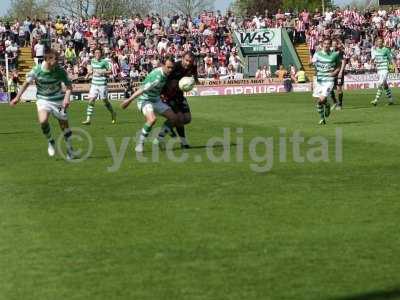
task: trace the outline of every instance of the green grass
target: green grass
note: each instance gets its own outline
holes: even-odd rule
[[[370,107],[373,91],[346,93],[345,110],[333,113],[326,127],[317,126],[318,117],[309,94],[252,95],[241,96],[192,98],[193,123],[186,129],[192,145],[198,147],[185,152],[191,155],[187,163],[172,163],[162,152],[158,163],[142,163],[137,161],[131,140],[120,169],[112,174],[106,170],[113,162],[105,138],[112,137],[119,148],[123,137],[133,136],[143,123],[134,106],[127,111],[118,110],[119,124],[111,126],[108,114],[99,102],[92,127],[84,127],[92,136],[94,148],[90,158],[79,164],[68,163],[60,158],[52,159],[47,158],[47,145],[36,122],[35,104],[22,104],[14,109],[0,105],[0,299],[242,299],[293,299],[297,300],[336,299],[366,294],[362,299],[390,299],[400,298],[400,294],[394,289],[400,285],[400,242],[399,238],[400,192],[400,150],[399,105]],[[280,163],[277,145],[280,134],[279,128],[285,128],[287,138],[298,129],[306,139],[323,135],[329,142],[329,162],[297,163],[293,161],[290,143],[286,162]],[[274,164],[270,172],[256,173],[249,168],[253,162],[248,152],[248,144],[257,136],[275,138]],[[232,128],[231,162],[214,163],[207,160],[205,144],[212,137],[222,137],[223,128]],[[343,163],[334,161],[335,128],[343,129]],[[79,128],[86,106],[82,103],[74,103],[70,110],[71,125]],[[236,128],[242,128],[245,147],[243,162],[234,162],[238,150]],[[56,123],[52,122],[53,135],[60,134]],[[214,154],[222,154],[222,147],[214,147]],[[75,141],[76,147],[85,147],[85,142]],[[367,298],[367,294],[375,292],[377,298]],[[302,148],[303,154],[311,148],[305,144]],[[175,150],[174,155],[182,155],[182,150]],[[202,163],[195,162],[196,157],[202,159]],[[151,151],[144,155],[151,158]]]

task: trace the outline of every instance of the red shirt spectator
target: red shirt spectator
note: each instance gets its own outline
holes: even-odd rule
[[[150,18],[150,16],[147,16],[143,22],[144,26],[149,30],[151,30],[152,26],[152,22]]]
[[[90,19],[89,23],[91,27],[99,27],[100,25],[100,21],[95,15]]]

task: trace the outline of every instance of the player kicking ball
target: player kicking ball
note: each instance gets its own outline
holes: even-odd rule
[[[71,142],[72,130],[69,128],[68,117],[66,110],[70,103],[70,98],[72,91],[72,84],[65,70],[57,64],[58,58],[58,53],[53,49],[46,49],[43,63],[36,66],[27,74],[26,80],[15,98],[10,102],[10,106],[14,107],[20,100],[22,95],[31,83],[35,82],[37,89],[36,102],[39,122],[43,133],[48,141],[48,155],[52,158],[55,154],[55,141],[51,134],[49,119],[50,113],[58,120],[60,127],[63,132],[67,148],[67,154],[66,158],[70,160],[74,158]],[[62,90],[62,82],[66,86],[65,94]]]
[[[103,58],[102,49],[96,49],[94,54],[95,56],[91,61],[91,68],[86,78],[87,80],[91,74],[92,76],[91,86],[89,94],[88,105],[86,113],[86,120],[81,123],[84,125],[90,125],[91,121],[94,111],[95,101],[99,99],[103,100],[105,106],[110,113],[111,114],[112,124],[116,124],[116,114],[113,109],[111,104],[108,99],[107,79],[107,75],[111,74],[111,70],[109,62]]]
[[[126,109],[130,104],[133,101],[137,98],[137,107],[143,114],[145,118],[145,123],[143,127],[138,141],[134,150],[139,153],[144,151],[144,142],[149,135],[153,127],[157,120],[156,114],[161,115],[168,119],[171,126],[176,126],[178,120],[177,116],[168,105],[161,101],[160,95],[162,90],[167,82],[168,75],[170,75],[174,67],[174,60],[172,56],[168,56],[164,58],[162,66],[153,70],[147,75],[140,88],[136,91],[126,100],[121,103],[121,108]]]
[[[189,51],[184,53],[181,61],[176,62],[172,73],[168,76],[168,80],[162,92],[163,99],[177,115],[180,125],[176,127],[176,130],[180,139],[182,149],[183,148],[191,148],[186,138],[185,128],[184,126],[190,123],[192,118],[190,108],[187,100],[184,96],[183,92],[179,87],[179,81],[185,77],[193,77],[195,82],[198,83],[197,67],[194,62],[195,58],[194,54]],[[155,144],[163,145],[166,134],[170,134],[174,135],[172,126],[167,119],[164,124],[157,138],[152,142]]]
[[[376,40],[376,47],[372,49],[371,54],[372,59],[376,66],[379,78],[378,87],[377,93],[375,99],[370,103],[375,106],[377,105],[382,93],[382,90],[385,90],[386,95],[388,99],[388,105],[394,104],[392,93],[388,85],[387,79],[389,72],[389,64],[392,63],[395,67],[396,74],[398,71],[395,62],[392,56],[391,49],[384,46],[382,37]]]
[[[326,120],[330,114],[330,106],[327,100],[332,90],[333,90],[335,78],[338,74],[340,70],[339,60],[339,56],[338,52],[331,51],[331,40],[326,38],[323,42],[323,46],[321,50],[315,53],[312,59],[312,63],[314,64],[317,73],[316,77],[316,81],[314,85],[313,96],[316,100],[317,104],[316,106],[320,117],[319,125],[326,125]]]

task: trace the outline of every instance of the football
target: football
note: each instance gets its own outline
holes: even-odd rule
[[[195,84],[195,81],[193,77],[183,77],[179,82],[179,87],[182,91],[187,92],[192,90]]]

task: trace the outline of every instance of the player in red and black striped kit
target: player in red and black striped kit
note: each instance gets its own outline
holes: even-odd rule
[[[179,88],[179,80],[185,77],[194,77],[196,83],[198,83],[197,65],[194,63],[195,58],[192,52],[189,51],[184,53],[181,60],[176,63],[172,72],[168,77],[168,80],[162,93],[162,100],[169,105],[178,116],[180,125],[175,127],[180,139],[182,148],[191,148],[186,140],[185,127],[183,127],[191,122],[191,111],[188,102],[183,93]],[[155,141],[155,143],[162,143],[165,135],[169,133],[174,137],[174,132],[167,120],[166,120],[158,137]]]
[[[344,52],[340,46],[337,40],[333,40],[332,42],[332,46],[331,50],[339,53],[339,58],[341,62],[341,65],[340,70],[336,78],[335,79],[335,83],[334,87],[331,92],[331,97],[333,101],[333,105],[331,109],[341,110],[343,105],[343,93],[344,77],[344,73],[345,67],[347,63],[347,58]],[[335,90],[337,91],[338,100],[336,99]]]

